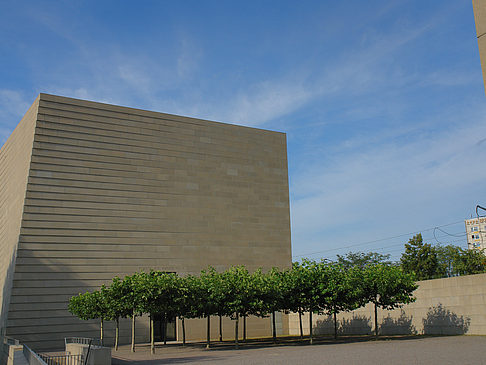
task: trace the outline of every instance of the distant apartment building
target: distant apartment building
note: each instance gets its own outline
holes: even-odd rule
[[[466,232],[467,235],[468,249],[486,249],[486,217],[482,217],[478,218],[469,219],[465,220]]]

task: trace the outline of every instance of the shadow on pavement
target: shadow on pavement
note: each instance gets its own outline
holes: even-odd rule
[[[443,337],[443,335],[381,335],[377,337],[370,335],[341,336],[336,339],[328,335],[318,335],[313,338],[313,346],[320,345],[330,345],[377,341],[394,341],[415,340],[423,338],[436,337]],[[244,342],[239,342],[238,350],[241,351],[253,349],[275,347],[298,346],[310,346],[308,336],[302,339],[298,337],[279,337],[275,343],[270,339],[251,339]],[[185,350],[202,351],[235,351],[235,346],[234,342],[230,340],[220,342],[212,342],[209,350],[205,350],[206,342],[200,342],[190,343],[183,346],[178,343],[174,344],[160,345],[156,346],[157,352],[165,351],[163,349],[181,351]],[[138,350],[149,352],[149,346],[143,345],[139,345]]]
[[[152,359],[146,360],[148,359],[142,360],[135,360],[125,359],[113,357],[112,360],[112,365],[129,365],[127,364],[135,365],[140,364],[149,365],[154,364],[152,365],[159,364],[183,364],[192,363],[211,362],[217,360],[215,359],[221,360],[221,357],[216,358],[212,356],[193,356],[191,357],[188,356],[184,357],[172,357]]]

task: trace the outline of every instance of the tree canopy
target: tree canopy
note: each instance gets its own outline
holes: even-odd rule
[[[414,274],[417,280],[423,280],[463,275],[476,274],[486,272],[486,256],[482,250],[474,249],[463,249],[457,246],[451,245],[444,246],[440,245],[434,246],[428,243],[424,243],[421,234],[417,234],[409,240],[405,247],[405,251],[402,255],[400,261],[402,267],[405,272]]]
[[[211,267],[201,272],[199,276],[189,275],[182,277],[174,273],[155,271],[135,273],[122,279],[115,277],[108,287],[103,286],[97,291],[80,294],[71,298],[69,306],[70,312],[82,319],[116,320],[117,324],[116,330],[118,334],[118,319],[146,313],[150,315],[152,325],[150,334],[152,351],[155,351],[152,320],[156,314],[166,319],[177,317],[181,319],[203,317],[208,318],[208,334],[209,332],[209,317],[213,315],[228,316],[235,321],[235,343],[238,344],[238,324],[240,319],[250,315],[265,317],[271,315],[273,335],[276,339],[275,311],[311,312],[310,320],[312,324],[312,313],[333,315],[336,322],[336,313],[353,310],[370,302],[383,309],[391,309],[414,300],[411,292],[416,288],[412,275],[406,273],[398,266],[385,263],[346,266],[338,262],[304,260],[300,263],[294,263],[292,267],[283,271],[275,268],[265,272],[257,270],[252,273],[243,266],[232,267],[222,272],[218,272]]]

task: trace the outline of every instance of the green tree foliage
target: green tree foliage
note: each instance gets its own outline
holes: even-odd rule
[[[221,281],[220,276],[213,267],[209,267],[207,270],[203,270],[198,278],[193,282],[196,284],[193,288],[194,292],[197,293],[197,297],[201,298],[205,298],[205,300],[200,300],[196,302],[195,313],[198,317],[204,317],[207,319],[207,323],[206,327],[207,331],[206,348],[210,348],[210,318],[211,316],[219,313],[221,302],[224,301],[223,290],[220,285]]]
[[[221,273],[210,267],[198,276],[190,275],[182,278],[175,274],[156,271],[135,273],[122,279],[115,277],[109,287],[102,286],[100,290],[72,297],[69,304],[69,311],[81,319],[87,320],[96,318],[101,320],[101,334],[103,320],[113,320],[117,322],[115,346],[117,346],[119,318],[132,317],[132,347],[134,351],[135,325],[135,317],[144,313],[149,314],[151,321],[151,350],[155,352],[153,328],[153,319],[155,315],[165,318],[179,317],[183,322],[183,342],[185,342],[184,318],[209,317],[213,315],[228,316],[235,321],[235,343],[238,347],[238,333],[239,319],[251,315],[263,317],[272,315],[272,334],[276,341],[275,313],[279,311],[293,311],[299,313],[300,320],[303,312],[309,312],[311,344],[313,339],[312,326],[312,314],[326,313],[334,316],[336,329],[336,316],[339,312],[352,310],[369,302],[373,302],[376,308],[392,309],[413,301],[412,291],[417,287],[413,282],[412,275],[404,273],[399,266],[372,262],[378,256],[371,256],[371,261],[366,257],[366,265],[359,254],[360,264],[348,265],[323,261],[304,260],[300,263],[294,263],[291,269],[281,271],[275,268],[266,273],[259,270],[251,273],[243,266],[233,267]],[[463,262],[463,272],[475,272],[484,266],[483,258],[468,254],[474,257]],[[210,340],[208,327],[208,346]]]
[[[333,315],[334,323],[334,335],[337,339],[337,314],[343,311],[351,311],[361,306],[362,302],[362,292],[359,285],[361,281],[362,275],[360,275],[362,270],[360,266],[352,266],[347,269],[340,263],[324,263],[320,262],[320,307],[326,314]]]
[[[486,256],[483,251],[477,250],[476,249],[470,250],[465,250],[459,249],[459,255],[456,255],[454,263],[454,272],[458,275],[466,275],[482,273],[486,271]]]
[[[415,301],[413,295],[413,291],[418,287],[415,283],[413,275],[405,272],[400,267],[386,264],[367,265],[363,271],[363,275],[361,283],[362,298],[363,302],[370,302],[374,304],[375,320],[375,335],[378,336],[377,308],[388,310],[399,308],[405,304]]]
[[[301,288],[303,301],[305,307],[309,313],[310,340],[310,344],[313,344],[313,327],[312,316],[314,313],[318,314],[322,313],[322,299],[323,295],[322,293],[326,284],[323,279],[322,274],[322,266],[323,262],[319,263],[309,260],[302,260],[303,272],[303,287]]]
[[[178,313],[178,303],[180,296],[180,284],[178,276],[173,273],[168,273],[157,271],[152,271],[149,273],[140,273],[138,276],[138,291],[141,293],[140,298],[140,307],[141,311],[150,315],[151,327],[150,326],[151,352],[155,353],[154,338],[154,316],[159,315],[167,322],[167,318],[175,317]]]
[[[433,246],[423,242],[422,235],[419,233],[409,240],[409,241],[405,246],[405,251],[402,255],[401,260],[401,265],[405,272],[410,273],[414,273],[417,280],[422,280],[440,277],[440,267],[437,253]]]
[[[448,277],[457,276],[456,264],[458,259],[461,255],[461,250],[458,246],[448,245],[446,246],[435,246],[434,248],[437,254],[438,264],[437,272],[433,277]]]
[[[350,252],[342,256],[337,254],[337,262],[342,265],[346,270],[351,268],[358,267],[362,269],[366,266],[372,264],[376,264],[380,263],[391,264],[390,258],[390,254],[382,254],[374,252],[370,252],[366,253],[362,252]]]
[[[253,275],[254,284],[257,289],[257,299],[255,302],[255,311],[260,317],[264,317],[271,313],[272,329],[272,336],[275,343],[277,335],[276,332],[276,322],[275,317],[277,312],[286,308],[286,295],[285,274],[281,272],[278,268],[272,268],[267,274],[263,274],[261,270],[256,271]]]
[[[300,336],[303,337],[302,314],[308,310],[306,298],[306,292],[307,292],[305,283],[306,279],[305,271],[305,267],[298,262],[294,262],[291,269],[285,270],[282,274],[282,289],[283,291],[282,295],[285,299],[281,309],[293,312],[298,313],[299,319]]]
[[[160,289],[157,286],[157,275],[162,274],[157,272],[152,271],[149,273],[142,272],[135,276],[135,283],[137,288],[137,292],[140,293],[138,305],[142,313],[148,313],[150,318],[150,334],[151,352],[155,353],[154,338],[153,319],[156,314],[159,314],[158,302],[161,298],[162,294]]]
[[[199,302],[201,298],[198,297],[199,293],[199,279],[193,275],[189,275],[180,279],[180,290],[179,294],[180,296],[177,303],[177,309],[178,315],[181,320],[182,328],[183,346],[186,342],[185,323],[185,319],[192,318],[199,318]]]
[[[127,309],[128,315],[132,318],[131,331],[131,351],[134,352],[135,350],[136,318],[136,317],[141,315],[142,313],[141,305],[142,301],[141,297],[142,293],[140,289],[139,281],[140,273],[135,273],[124,277],[121,284],[123,288],[124,295],[122,300]]]
[[[236,266],[229,269],[222,274],[224,286],[224,291],[226,294],[226,311],[230,318],[235,320],[235,346],[238,348],[239,343],[238,336],[239,318],[254,314],[258,316],[258,308],[260,308],[258,304],[259,297],[254,278],[244,266]]]
[[[223,337],[222,330],[222,317],[228,315],[228,309],[226,304],[227,298],[227,294],[225,291],[224,279],[223,274],[217,272],[214,268],[211,267],[208,269],[212,271],[212,278],[213,282],[212,287],[212,300],[214,303],[215,310],[214,314],[219,316],[219,339],[221,342]]]
[[[89,308],[89,302],[91,294],[90,292],[86,292],[70,298],[68,306],[68,311],[82,320],[86,320],[95,319],[92,316],[92,312]]]
[[[161,295],[158,302],[158,315],[161,315],[164,321],[164,328],[167,328],[168,319],[177,317],[180,313],[180,302],[182,297],[181,292],[181,285],[182,283],[178,275],[174,273],[162,273],[157,276],[157,285],[161,292]],[[165,345],[167,340],[166,335],[166,331],[164,331],[163,336],[164,343]]]
[[[442,246],[441,245],[435,246],[423,242],[421,233],[411,238],[405,246],[405,251],[401,258],[401,265],[404,271],[409,273],[413,273],[418,280],[423,280],[446,277],[475,274],[486,272],[486,256],[482,250],[465,250],[457,246],[452,245]]]
[[[108,295],[106,287],[103,285],[99,291],[89,292],[72,297],[69,302],[68,307],[69,312],[83,320],[100,319],[100,340],[103,345],[103,324],[105,320],[110,320],[114,319],[113,314],[108,304]]]
[[[133,290],[127,279],[122,280],[118,277],[114,277],[111,284],[106,290],[105,295],[107,305],[111,313],[112,320],[115,320],[115,350],[118,350],[119,338],[119,322],[120,318],[126,318],[131,316],[133,312],[134,301],[133,297]]]

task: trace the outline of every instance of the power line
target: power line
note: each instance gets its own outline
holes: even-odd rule
[[[367,241],[337,248],[325,250],[317,251],[310,253],[302,254],[298,255],[294,255],[291,257],[295,258],[314,255],[316,254],[340,250],[354,247],[384,241],[405,236],[415,235],[416,234],[440,228],[449,226],[463,222],[463,220],[459,221],[450,223],[421,230],[413,232],[407,233],[385,238],[369,241]]]
[[[404,244],[405,243],[401,242],[400,243],[396,243],[387,245],[379,248],[373,248],[373,251],[381,251],[386,250],[385,252],[386,254],[390,254],[394,252],[400,252],[404,250]],[[465,242],[467,241],[465,237],[464,238],[450,241],[445,241],[441,242],[436,239],[437,242],[442,245],[449,244],[451,244],[455,242]],[[445,235],[441,236],[437,236],[437,238],[441,238],[448,237],[448,235]],[[398,247],[396,246],[400,246],[399,248],[395,248],[390,250],[389,248],[394,247]],[[464,234],[466,234],[465,231]]]
[[[434,238],[435,236],[435,230],[438,230],[446,234],[447,235],[451,236],[458,237],[464,236],[467,232],[461,232],[461,234],[460,235],[454,234],[449,233],[445,231],[438,227],[435,227],[434,230]]]
[[[433,231],[433,237],[432,235],[429,239],[429,236],[425,234],[421,235],[423,236],[423,240],[429,240],[433,238],[443,238],[448,237],[446,238],[453,237],[455,238],[460,237],[466,239],[467,233],[466,231],[462,231],[449,234],[449,233],[441,235],[439,234],[435,234],[436,230]]]
[[[454,239],[456,240],[446,241],[442,242],[444,243],[439,243],[442,244],[451,244],[457,242],[465,242],[465,239]],[[392,252],[403,251],[404,249],[402,248],[400,249],[396,249],[384,251],[387,253]],[[388,248],[386,247],[381,247],[383,248],[373,249],[376,250],[382,250]],[[403,244],[398,244],[398,245],[402,245]],[[389,246],[387,247],[391,247],[393,246]],[[393,245],[396,246],[398,246],[397,245]]]
[[[374,248],[372,249],[376,252],[380,252],[381,254],[393,256],[397,256],[397,254],[395,253],[402,252],[402,254],[404,250],[403,243],[399,243],[399,244],[390,245],[383,247],[378,248]],[[450,244],[458,242],[463,242],[466,240],[462,239],[457,239],[455,240],[448,241],[441,243],[444,244]],[[395,246],[403,246],[398,248],[388,249],[389,247],[393,247]],[[328,258],[330,257],[325,257]]]

